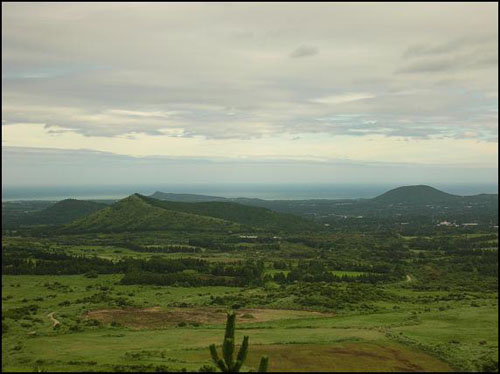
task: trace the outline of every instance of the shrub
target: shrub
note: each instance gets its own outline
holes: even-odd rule
[[[74,332],[78,332],[84,330],[78,325],[73,325],[69,327],[69,331]]]
[[[202,372],[216,372],[217,370],[214,366],[208,365],[204,365],[197,371]]]

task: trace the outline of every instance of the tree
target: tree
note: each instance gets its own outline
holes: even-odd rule
[[[248,351],[248,342],[249,338],[248,336],[244,336],[242,344],[235,360],[234,359],[234,352],[235,348],[234,337],[236,315],[233,310],[227,313],[227,318],[224,338],[222,346],[222,358],[219,357],[215,344],[210,345],[209,347],[212,359],[219,369],[223,372],[239,372],[246,358]],[[267,372],[268,364],[268,356],[263,356],[260,361],[258,372]]]

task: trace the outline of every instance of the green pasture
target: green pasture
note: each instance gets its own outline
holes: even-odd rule
[[[139,364],[138,370],[153,370],[157,366],[165,365],[171,370],[196,370],[203,365],[210,364],[207,344],[222,342],[223,324],[203,324],[136,330],[122,326],[91,326],[82,322],[82,315],[87,311],[111,307],[108,301],[80,303],[75,301],[101,292],[115,298],[123,297],[135,308],[159,307],[166,310],[181,303],[193,307],[210,305],[211,297],[262,292],[257,289],[244,289],[232,287],[200,287],[196,288],[118,285],[121,275],[99,275],[97,279],[83,276],[2,276],[3,317],[10,310],[33,304],[40,306],[36,313],[19,319],[3,318],[8,331],[3,334],[3,371],[26,371],[38,367],[53,371],[106,370],[130,369]],[[271,358],[271,370],[289,370],[297,358],[297,347],[315,357],[328,356],[330,360],[311,360],[300,354],[302,365],[296,366],[310,370],[330,370],[357,371],[368,370],[378,356],[378,370],[419,369],[427,371],[468,370],[476,368],[482,357],[492,357],[497,350],[498,333],[497,300],[493,295],[476,295],[475,299],[479,307],[470,306],[470,300],[448,301],[449,307],[438,309],[445,302],[419,303],[417,293],[393,286],[389,291],[408,295],[408,302],[400,303],[395,310],[392,304],[381,301],[379,311],[370,313],[353,312],[320,317],[316,315],[298,318],[291,312],[289,318],[285,311],[282,319],[251,323],[238,320],[237,340],[249,334],[251,344],[248,369],[255,365],[258,355],[268,352]],[[46,315],[53,311],[62,326],[55,331]],[[427,296],[437,296],[435,291]]]

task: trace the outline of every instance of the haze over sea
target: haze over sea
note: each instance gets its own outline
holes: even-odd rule
[[[81,186],[2,186],[2,201],[31,200],[60,200],[68,198],[85,199],[120,199],[137,192],[148,196],[156,191],[166,192],[210,195],[231,198],[242,197],[275,200],[331,199],[372,198],[386,191],[400,186],[391,184],[297,184],[257,184],[239,183],[229,184],[169,184],[147,185],[117,185],[99,186],[95,185]],[[455,184],[449,185],[433,184],[432,186],[449,193],[461,195],[470,195],[482,193],[498,193],[498,186],[493,184]]]

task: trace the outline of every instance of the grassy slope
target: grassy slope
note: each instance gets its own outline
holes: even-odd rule
[[[107,208],[73,222],[62,229],[62,232],[110,232],[164,230],[205,231],[232,230],[238,229],[238,225],[224,220],[165,209],[157,206],[152,205],[137,195],[132,195]]]
[[[141,198],[154,206],[170,210],[217,218],[239,223],[240,224],[265,228],[271,230],[286,230],[290,231],[301,230],[316,230],[321,227],[311,222],[290,214],[278,213],[265,208],[256,207],[229,202],[211,202],[189,203],[158,200],[149,197],[141,196]]]
[[[65,226],[61,231],[69,233],[98,232],[145,231],[158,230],[210,231],[231,230],[237,231],[245,226],[249,227],[258,227],[276,231],[283,230],[293,231],[298,230],[317,230],[320,226],[296,216],[274,212],[264,208],[253,207],[227,202],[216,202],[190,203],[163,201],[135,194],[122,200],[111,206],[77,220]]]
[[[38,213],[34,214],[34,218],[41,224],[62,224],[69,223],[79,218],[93,213],[108,207],[108,205],[106,204],[89,201],[85,201],[73,199],[65,199],[67,200],[62,200]]]

